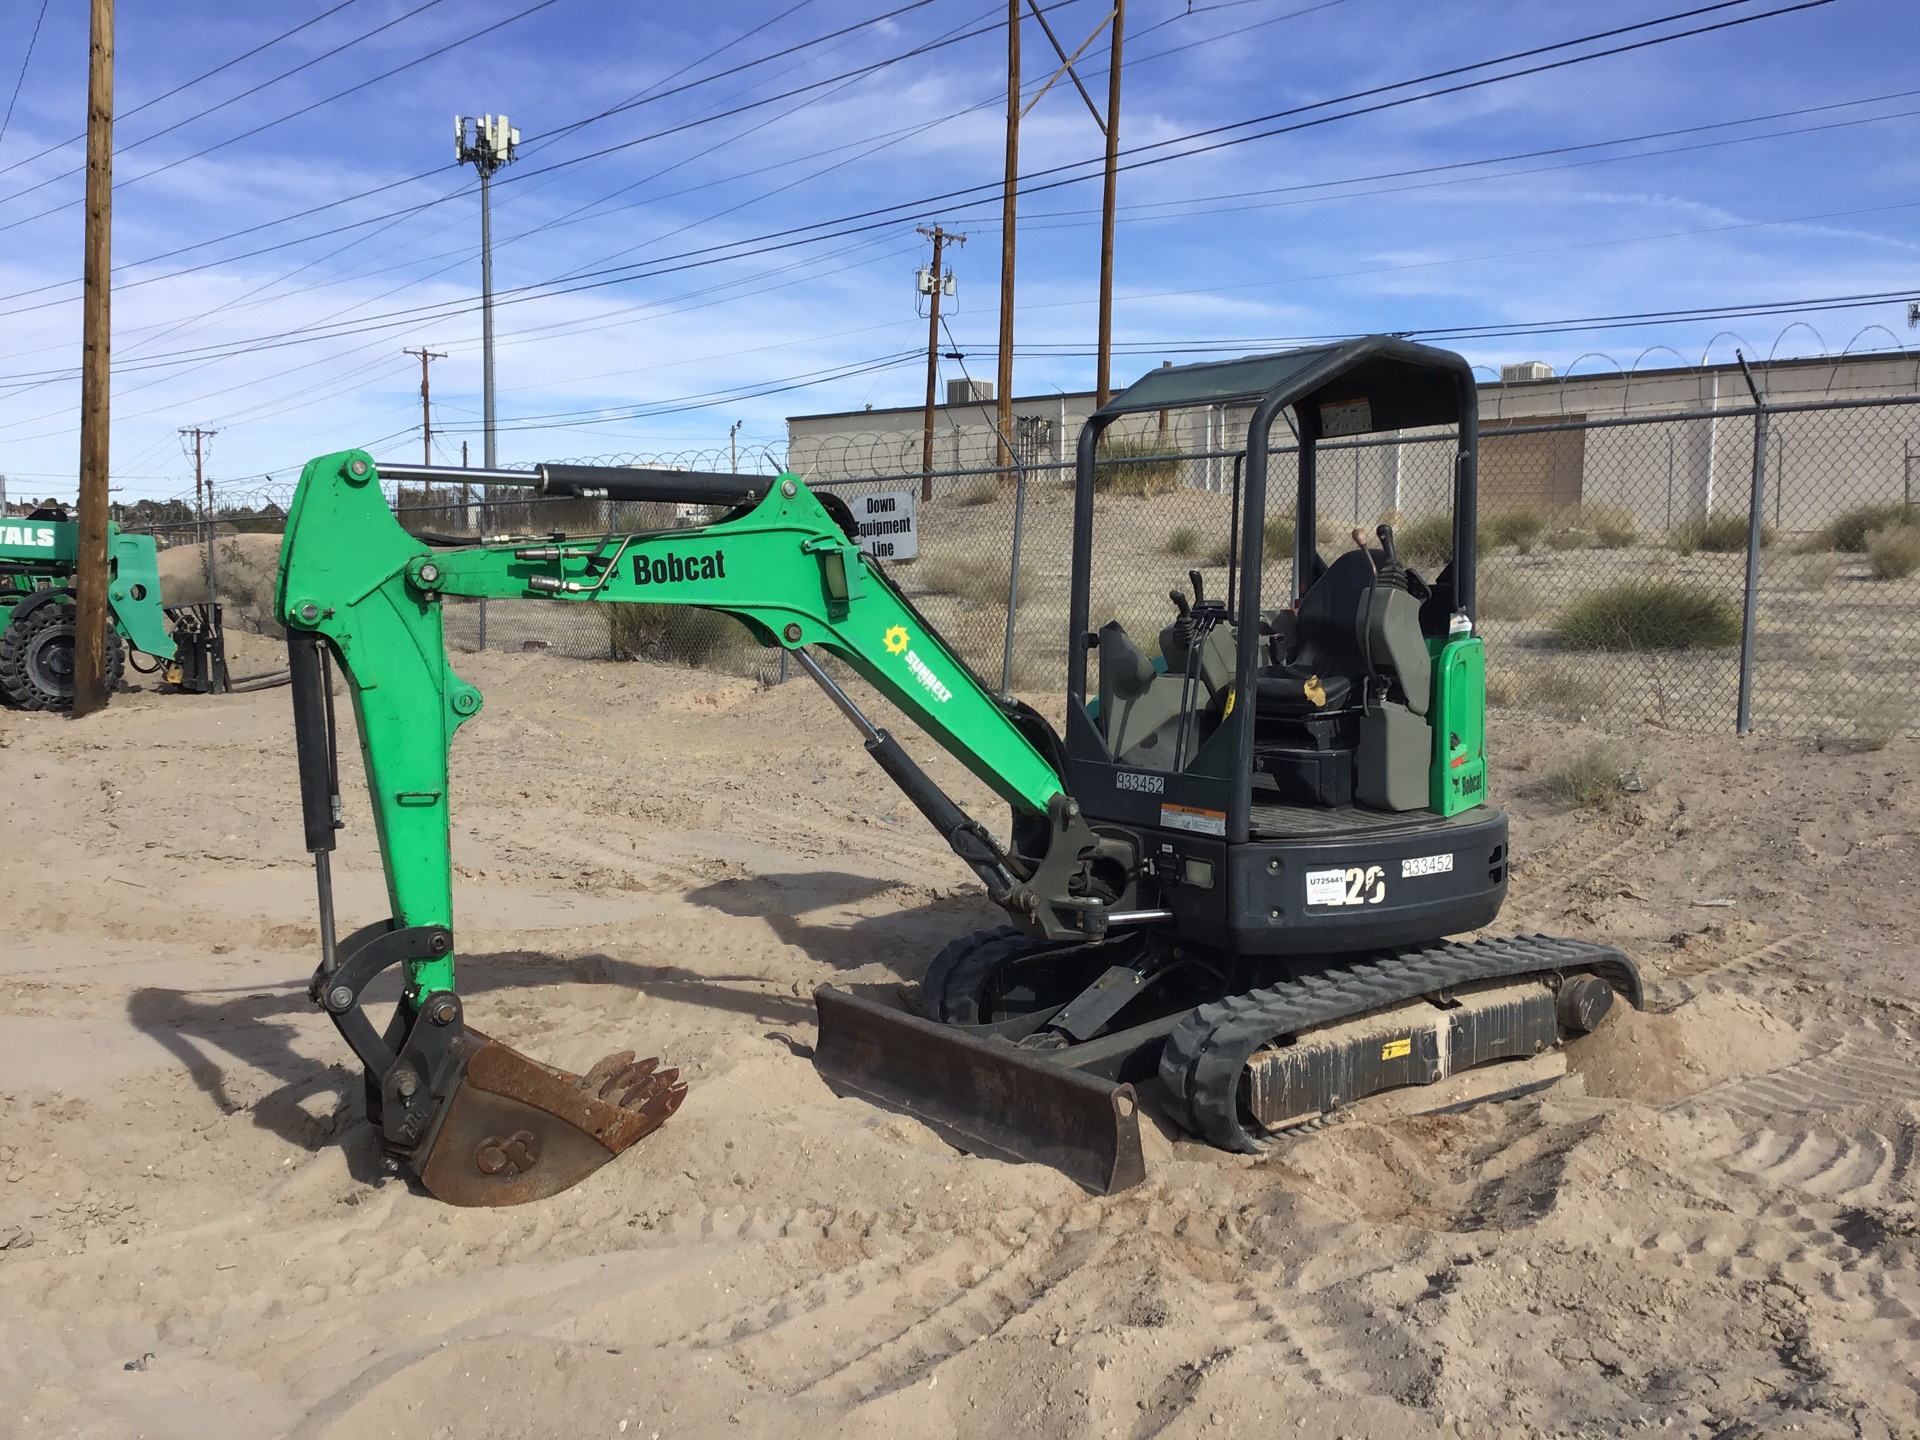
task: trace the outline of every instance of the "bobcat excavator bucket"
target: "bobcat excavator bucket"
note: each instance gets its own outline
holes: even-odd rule
[[[1111,1194],[1141,1183],[1145,1173],[1134,1089],[1046,1059],[1048,1052],[1021,1048],[989,1029],[937,1023],[835,987],[821,987],[815,995],[820,1028],[814,1064],[833,1090],[913,1115],[960,1149],[991,1158],[1038,1163],[1058,1169],[1095,1194]]]
[[[289,632],[289,664],[307,845],[315,860],[323,956],[308,988],[364,1066],[368,1118],[380,1134],[382,1153],[390,1165],[406,1168],[437,1198],[458,1206],[508,1206],[542,1199],[566,1190],[649,1134],[674,1114],[687,1094],[675,1071],[625,1050],[608,1055],[581,1075],[545,1065],[465,1025],[462,1002],[452,989],[453,934],[446,925],[376,922],[335,943],[330,859],[340,810],[329,657],[318,636]],[[376,1030],[363,1008],[363,993],[376,976],[397,965],[405,968],[408,986],[384,1034]]]

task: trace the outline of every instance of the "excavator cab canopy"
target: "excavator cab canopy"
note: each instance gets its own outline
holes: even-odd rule
[[[1077,449],[1066,746],[1073,773],[1070,787],[1094,813],[1144,820],[1144,807],[1124,797],[1150,788],[1160,821],[1181,824],[1191,815],[1232,844],[1256,834],[1256,773],[1288,767],[1282,788],[1312,790],[1346,761],[1272,760],[1296,745],[1271,741],[1275,724],[1329,733],[1350,686],[1354,709],[1383,683],[1427,725],[1429,649],[1402,623],[1401,675],[1367,644],[1366,633],[1382,575],[1399,571],[1393,554],[1357,545],[1322,558],[1316,540],[1323,495],[1322,450],[1331,441],[1354,454],[1354,519],[1360,520],[1359,472],[1372,435],[1417,433],[1433,507],[1451,508],[1451,559],[1440,574],[1411,582],[1419,633],[1436,642],[1470,624],[1475,605],[1477,394],[1470,365],[1458,354],[1384,335],[1269,354],[1152,370],[1089,417]],[[1104,621],[1121,589],[1112,567],[1128,568],[1124,584],[1138,587],[1137,566],[1111,554],[1115,534],[1145,535],[1169,509],[1205,504],[1226,517],[1225,597],[1191,598],[1172,597],[1180,615],[1160,636],[1161,660],[1149,662],[1145,647]],[[1220,436],[1211,471],[1198,488],[1190,475],[1157,499],[1102,481],[1113,455],[1184,448],[1168,439],[1169,416],[1204,411],[1208,436]],[[1294,461],[1293,494],[1269,495],[1288,458]],[[1294,540],[1290,556],[1268,555],[1269,540],[1281,541],[1290,516]],[[1329,781],[1326,803],[1338,809],[1352,797]],[[1134,444],[1103,447],[1103,436],[1114,426]],[[1346,646],[1345,658],[1325,656],[1324,635]],[[1089,653],[1097,656],[1097,691],[1089,698]],[[1242,443],[1225,427],[1246,416]],[[1291,562],[1284,594],[1276,567]],[[1146,616],[1135,610],[1124,617],[1140,629]],[[1121,771],[1157,771],[1144,781]]]

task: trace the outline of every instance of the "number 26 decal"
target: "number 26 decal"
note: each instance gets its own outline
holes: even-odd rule
[[[1344,903],[1350,905],[1383,903],[1385,896],[1384,871],[1380,865],[1347,868],[1345,873],[1346,893]]]

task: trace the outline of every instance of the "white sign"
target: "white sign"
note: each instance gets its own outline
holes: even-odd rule
[[[1374,428],[1370,403],[1366,398],[1342,402],[1324,403],[1319,406],[1322,438],[1334,438],[1368,433]]]
[[[849,503],[858,528],[858,545],[862,551],[882,560],[906,560],[916,558],[918,553],[917,522],[918,493],[912,489],[853,497]]]

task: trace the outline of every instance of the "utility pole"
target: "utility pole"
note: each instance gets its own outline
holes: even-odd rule
[[[73,715],[79,718],[105,708],[105,631],[107,622],[109,483],[111,213],[112,191],[114,18],[113,0],[91,0],[83,277],[83,360],[81,392],[80,436]]]
[[[1113,0],[1109,11],[1076,50],[1068,55],[1037,0],[1026,0],[1061,65],[1019,113],[1030,111],[1062,75],[1069,76],[1105,141],[1105,172],[1100,263],[1097,378],[1098,404],[1104,404],[1110,396],[1110,368],[1113,254],[1116,204],[1121,71],[1125,0]],[[1111,23],[1107,109],[1103,117],[1074,67],[1076,61]]]
[[[447,358],[443,352],[433,352],[423,347],[419,349],[403,349],[403,353],[420,358],[422,376],[420,389],[423,421],[423,465],[432,466],[429,362],[434,359]]]
[[[1013,459],[1008,440],[1012,425],[1013,312],[1015,288],[1015,254],[1019,125],[1021,120],[1020,35],[1023,0],[1009,0],[1007,106],[1001,240],[1000,310],[997,366],[998,464],[1004,468],[1011,465]]]
[[[737,434],[743,423],[742,421],[735,421],[730,428],[730,470],[737,473],[738,469],[737,452]]]
[[[940,304],[943,295],[953,295],[953,279],[950,269],[943,271],[942,260],[945,242],[964,245],[966,236],[947,232],[938,223],[930,230],[919,226],[918,233],[931,239],[933,246],[931,266],[919,274],[918,292],[930,296],[928,352],[924,417],[921,499],[932,501],[931,473],[933,464],[934,424],[939,348]]]
[[[196,427],[180,427],[178,433],[184,438],[191,436],[193,443],[193,456],[195,472],[195,507],[199,516],[203,542],[206,547],[203,566],[209,589],[209,600],[213,598],[214,572],[214,521],[211,486],[204,476],[205,442],[216,435],[217,431]]]
[[[520,136],[503,115],[474,117],[474,131],[470,141],[467,125],[468,117],[456,115],[456,157],[459,163],[473,163],[480,178],[483,359],[484,467],[496,468],[491,266],[490,259],[490,180],[497,171],[514,160]]]
[[[1106,144],[1100,263],[1097,355],[1097,403],[1103,407],[1111,397],[1111,359],[1114,249],[1117,188],[1117,163],[1120,115],[1122,47],[1126,0],[1113,0],[1114,5],[1110,43],[1109,85],[1106,117],[1103,126]]]

